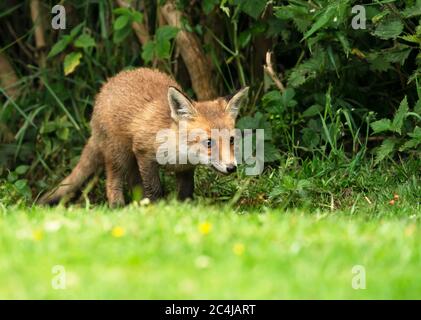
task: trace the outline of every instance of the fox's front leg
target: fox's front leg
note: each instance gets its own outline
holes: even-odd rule
[[[154,159],[144,155],[140,154],[136,154],[136,157],[142,181],[144,196],[145,198],[149,198],[151,201],[155,201],[163,196],[163,190],[160,179],[159,174],[159,168],[158,164],[154,160]]]
[[[194,187],[194,169],[182,172],[177,172],[176,175],[176,179],[178,198],[180,200],[185,200],[193,197]]]

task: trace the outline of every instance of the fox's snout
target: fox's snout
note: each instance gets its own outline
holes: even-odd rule
[[[226,167],[227,173],[234,173],[236,171],[237,167],[235,164],[231,164]]]

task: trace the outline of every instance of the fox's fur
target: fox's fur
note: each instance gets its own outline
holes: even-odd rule
[[[70,196],[80,189],[85,180],[101,167],[105,167],[107,196],[110,206],[124,205],[123,186],[126,181],[131,185],[142,184],[144,196],[153,201],[163,196],[163,191],[159,177],[159,165],[156,159],[157,146],[156,137],[158,131],[165,128],[178,130],[179,120],[186,120],[188,129],[201,128],[208,132],[212,129],[233,129],[239,107],[247,100],[247,87],[229,99],[219,98],[211,101],[195,102],[186,97],[175,80],[160,71],[144,68],[139,68],[134,70],[121,72],[107,81],[103,86],[97,96],[91,122],[92,134],[84,148],[78,163],[69,176],[65,178],[55,190],[44,195],[41,199],[40,203],[56,203],[64,196]],[[168,169],[175,171],[179,198],[184,199],[192,196],[194,184],[194,165],[189,164],[167,165]],[[235,166],[235,160],[232,153],[227,164],[214,164],[215,169],[227,173],[229,167]]]

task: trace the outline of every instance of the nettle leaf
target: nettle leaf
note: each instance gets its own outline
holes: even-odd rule
[[[421,99],[419,100],[418,100],[414,108],[414,112],[419,115],[421,115]]]
[[[241,5],[241,9],[242,11],[255,19],[257,19],[261,14],[265,8],[266,6],[267,1],[265,0],[244,0],[240,1],[236,1]]]
[[[273,143],[266,141],[265,140],[264,147],[264,161],[267,162],[273,162],[278,160],[282,157],[281,156],[279,151]]]
[[[413,6],[407,7],[400,13],[406,18],[410,18],[421,15],[421,1],[419,0],[417,0],[415,4]]]
[[[401,36],[398,38],[405,40],[405,41],[414,43],[421,44],[421,38],[417,35],[413,34],[415,35],[407,35]]]
[[[283,111],[283,105],[281,102],[282,95],[281,94],[278,90],[274,90],[267,92],[262,98],[262,103],[264,107],[264,108],[270,110],[274,112],[279,112]]]
[[[374,59],[370,60],[369,58],[370,66],[370,70],[374,71],[378,71],[383,72],[388,70],[392,68],[392,66],[390,62],[383,56],[381,55],[377,55]]]
[[[292,107],[296,106],[297,102],[297,101],[293,99],[295,95],[295,90],[292,88],[287,88],[281,97],[281,102],[284,107],[285,108]]]
[[[371,123],[372,130],[373,128],[374,133],[378,133],[386,131],[392,130],[392,123],[390,119],[382,119]]]
[[[303,62],[296,67],[292,69],[292,71],[288,77],[288,86],[296,88],[300,86],[309,80],[316,78],[318,72],[324,68],[326,64],[326,53],[323,51],[318,51],[313,53],[313,56],[309,59]]]
[[[390,17],[392,18],[387,17],[380,22],[376,28],[375,32],[374,30],[374,35],[382,39],[394,39],[398,37],[402,32],[404,28],[404,26],[402,22],[399,18],[395,17]]]
[[[395,114],[392,124],[392,130],[400,134],[401,134],[401,129],[403,125],[403,122],[409,110],[407,99],[406,95],[403,100],[402,100],[398,109],[396,113]]]
[[[412,49],[411,47],[404,45],[400,44],[391,49],[385,50],[382,53],[384,54],[384,58],[389,62],[394,63],[400,63],[400,65],[403,65],[405,61],[408,57]]]
[[[326,9],[319,17],[317,20],[308,31],[304,34],[304,38],[302,39],[306,39],[312,35],[320,29],[324,27],[330,22],[332,21],[336,13],[336,6],[331,5],[326,8]]]
[[[259,119],[250,116],[246,116],[239,119],[236,124],[236,127],[242,130],[247,129],[255,129],[259,128]]]
[[[74,45],[79,48],[86,48],[95,46],[95,41],[92,37],[87,34],[82,34],[76,39]]]
[[[411,139],[404,143],[405,144],[401,146],[400,151],[404,151],[410,149],[416,148],[417,146],[421,144],[421,128],[417,126],[416,126],[413,132],[407,134],[413,139]]]
[[[63,61],[64,73],[66,75],[68,75],[72,73],[80,63],[80,59],[82,58],[82,53],[78,52],[74,52],[65,56],[64,63]]]
[[[392,138],[387,138],[389,139],[385,139],[382,144],[377,150],[375,164],[377,164],[383,160],[388,156],[392,154],[395,150],[396,141]]]

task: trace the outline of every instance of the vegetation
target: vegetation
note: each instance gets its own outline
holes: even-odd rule
[[[421,207],[421,0],[364,1],[342,0],[287,1],[273,0],[214,0],[60,1],[66,10],[66,30],[51,27],[53,0],[5,0],[0,5],[0,248],[2,253],[0,297],[11,298],[117,297],[168,298],[417,298],[420,283],[416,268],[420,263],[419,226]],[[103,174],[92,177],[71,207],[41,208],[34,205],[38,196],[58,183],[76,163],[89,133],[89,121],[96,93],[107,78],[122,70],[141,66],[155,67],[173,75],[191,97],[201,100],[229,94],[246,85],[250,86],[250,104],[241,112],[238,128],[265,128],[265,170],[261,176],[247,177],[242,166],[235,175],[224,177],[204,168],[197,171],[195,201],[184,204],[173,201],[174,178],[163,174],[170,200],[154,205],[140,205],[141,189],[127,195],[132,201],[129,207],[118,210],[106,209]],[[69,273],[69,290],[51,290],[52,265],[64,265]],[[351,283],[353,265],[364,265],[367,270],[367,290],[352,290]],[[227,282],[232,284],[229,292],[224,286]],[[203,233],[203,223],[211,229]]]
[[[287,213],[279,209],[270,209],[261,214],[254,212],[236,215],[226,206],[217,207],[206,204],[183,204],[172,202],[154,206],[140,207],[132,205],[118,211],[100,207],[93,210],[56,208],[4,211],[0,226],[2,256],[0,274],[1,281],[0,298],[104,298],[137,298],[198,299],[202,298],[245,299],[269,298],[274,299],[297,298],[321,299],[348,298],[354,299],[375,298],[415,299],[419,297],[420,288],[419,264],[421,259],[419,217],[402,210],[400,214],[404,219],[383,219],[389,215],[395,216],[398,210],[383,206],[377,209],[378,218],[367,221],[360,216],[349,219],[349,213],[338,210],[335,214],[319,211],[308,214],[296,209]],[[358,265],[366,269],[366,290],[355,290],[352,286]],[[64,268],[66,282],[57,282],[58,288],[52,286],[60,272],[59,266]]]

